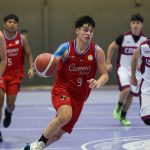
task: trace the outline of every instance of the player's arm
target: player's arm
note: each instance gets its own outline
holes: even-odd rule
[[[32,78],[34,76],[33,65],[33,59],[30,46],[29,45],[27,38],[25,38],[22,34],[21,37],[22,35],[23,47],[25,52],[26,58],[27,56],[27,61],[29,65],[28,74],[29,78]]]
[[[135,52],[133,54],[131,62],[131,84],[133,85],[137,85],[136,72],[136,70],[139,58],[141,57],[140,51],[140,47],[138,48],[137,48]]]
[[[97,64],[98,70],[100,74],[99,78],[97,80],[93,79],[88,80],[89,86],[90,88],[94,88],[94,87],[98,88],[102,86],[108,81],[109,77],[108,78],[108,73],[106,65],[105,55],[102,49],[98,46],[96,46],[97,60]]]
[[[6,66],[7,62],[7,53],[5,40],[2,33],[0,31],[0,78],[1,78]]]
[[[108,47],[107,54],[107,59],[106,64],[107,62],[107,67],[108,71],[112,71],[112,58],[114,54],[115,50],[116,50],[120,47],[119,46],[116,42],[117,41],[113,41]]]
[[[124,37],[124,35],[122,34],[118,36],[115,41],[114,41],[108,46],[107,55],[107,59],[106,64],[107,62],[107,67],[108,71],[112,71],[112,67],[113,69],[112,64],[112,58],[115,51],[116,49],[117,51],[122,44]]]
[[[62,44],[56,49],[56,50],[54,54],[55,58],[56,57],[58,61],[58,64],[60,60],[65,60],[67,58],[69,49],[69,43],[67,42]]]

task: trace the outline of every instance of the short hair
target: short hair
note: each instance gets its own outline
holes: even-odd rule
[[[95,27],[95,22],[93,18],[89,16],[85,15],[86,16],[82,16],[78,18],[75,22],[75,28],[78,28],[83,26],[83,24],[88,24],[92,26],[94,29]]]
[[[141,14],[139,13],[132,15],[130,19],[130,21],[139,21],[143,23],[144,21],[144,20]]]
[[[17,23],[19,23],[19,19],[17,15],[13,14],[8,14],[10,15],[4,16],[4,22],[5,22],[10,19],[14,19]]]

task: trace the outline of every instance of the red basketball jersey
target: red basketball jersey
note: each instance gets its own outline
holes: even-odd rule
[[[95,77],[96,72],[97,68],[96,54],[95,49],[95,45],[92,41],[90,44],[88,50],[81,54],[79,53],[78,52],[75,47],[75,41],[70,41],[69,44],[69,50],[67,58],[63,61],[63,60],[59,63],[57,73],[54,87],[52,91],[52,94],[58,93],[60,88],[65,89],[70,95],[73,99],[85,101],[88,97],[90,93],[91,89],[89,87],[89,83],[88,85],[87,80],[91,80],[90,79]]]
[[[7,65],[5,70],[4,75],[7,74],[17,76],[23,77],[24,75],[24,54],[23,45],[20,33],[16,33],[16,36],[12,39],[8,39],[4,33],[4,36],[6,41],[7,55],[7,61],[8,59]]]

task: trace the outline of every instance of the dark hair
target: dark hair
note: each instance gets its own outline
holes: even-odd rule
[[[19,19],[18,16],[17,16],[14,14],[10,14],[4,17],[4,22],[5,22],[10,19],[14,19],[17,23],[19,23]]]
[[[86,16],[79,17],[75,22],[75,28],[82,27],[84,23],[85,24],[88,24],[92,26],[94,29],[95,27],[95,22],[93,18],[89,16],[85,15]]]
[[[132,15],[130,21],[139,21],[143,23],[144,21],[144,20],[141,14],[137,13],[137,14]]]

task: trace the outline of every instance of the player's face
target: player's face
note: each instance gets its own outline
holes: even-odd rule
[[[15,33],[17,31],[18,27],[18,22],[17,24],[16,20],[12,19],[8,19],[5,23],[4,26],[5,30],[10,33]]]
[[[132,34],[137,35],[139,35],[143,27],[143,23],[139,21],[131,21],[130,24],[131,29],[132,33]]]
[[[93,34],[94,30],[92,26],[88,24],[85,24],[81,27],[76,29],[76,31],[78,39],[79,39],[84,42],[86,43],[90,42],[93,36]]]

